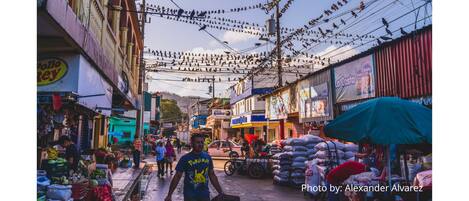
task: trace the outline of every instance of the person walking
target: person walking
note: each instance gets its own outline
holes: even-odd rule
[[[175,141],[175,145],[177,149],[177,153],[180,154],[181,153],[181,149],[182,147],[181,142],[179,138],[176,138]]]
[[[172,165],[175,160],[176,154],[175,155],[173,144],[172,146],[171,142],[169,138],[166,143],[165,150],[166,148],[165,157],[166,167],[165,172],[167,173],[169,169],[171,175],[173,174],[173,170]]]
[[[183,186],[184,201],[210,201],[210,194],[208,184],[208,179],[212,183],[219,195],[223,196],[224,194],[217,177],[214,172],[212,159],[208,153],[203,152],[204,142],[204,136],[195,133],[191,138],[192,151],[181,157],[178,162],[176,168],[176,173],[171,182],[168,193],[164,201],[172,201],[172,195],[178,184],[183,174],[185,174],[184,179],[184,188]]]
[[[164,168],[165,156],[166,150],[163,146],[163,144],[162,142],[158,142],[156,150],[155,149],[156,155],[156,159],[158,170],[158,177],[160,177],[164,176]]]
[[[134,168],[139,169],[140,167],[140,159],[142,148],[142,141],[136,135],[134,138],[133,149],[134,147],[133,152]]]

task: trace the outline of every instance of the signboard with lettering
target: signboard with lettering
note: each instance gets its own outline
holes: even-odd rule
[[[231,116],[231,111],[228,109],[212,109],[212,115],[214,119],[229,119]]]
[[[66,74],[68,70],[68,66],[67,64],[64,60],[57,58],[44,58],[46,59],[41,59],[37,61],[37,85],[39,86],[48,85],[53,83],[63,78]]]
[[[74,55],[66,54],[61,54],[52,56],[46,55],[39,55],[37,62],[37,92],[71,92],[78,93],[78,74],[80,63],[80,57],[78,54]]]
[[[334,69],[336,100],[337,103],[350,101],[362,99],[370,98],[375,96],[375,82],[374,75],[375,77],[373,57],[372,54],[345,64],[338,67]]]

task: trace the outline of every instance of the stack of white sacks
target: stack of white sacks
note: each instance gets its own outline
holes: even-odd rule
[[[291,155],[281,152],[283,153],[278,153],[273,156],[273,164],[272,168],[273,170],[274,180],[279,183],[285,183],[289,181],[290,170],[292,162]]]
[[[325,172],[328,165],[332,162],[336,163],[338,161],[328,161],[331,159],[335,160],[335,157],[330,157],[329,154],[333,151],[333,156],[337,155],[339,164],[341,164],[348,160],[354,160],[355,155],[358,150],[358,146],[354,144],[345,144],[338,142],[326,141],[320,137],[312,135],[305,135],[299,138],[290,138],[281,142],[284,145],[282,153],[275,154],[273,157],[273,170],[274,180],[278,182],[289,182],[296,185],[304,184],[309,179],[305,177],[305,173],[314,164],[318,168],[320,172]]]

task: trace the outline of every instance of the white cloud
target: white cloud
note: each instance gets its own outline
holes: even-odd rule
[[[236,43],[243,42],[256,38],[258,38],[254,35],[240,32],[226,31],[225,32],[223,36],[222,35],[222,40],[226,41],[230,44],[234,44]],[[248,30],[251,31],[253,30]]]
[[[326,59],[330,57],[331,57],[331,63],[335,63],[353,56],[359,53],[359,51],[355,49],[348,45],[343,47],[341,47],[338,49],[335,45],[331,45],[322,51],[314,54],[315,55],[322,57],[323,55]],[[319,65],[315,65],[313,69],[317,70],[326,66]]]

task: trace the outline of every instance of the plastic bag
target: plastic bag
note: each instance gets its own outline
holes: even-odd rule
[[[317,187],[321,185],[324,177],[321,176],[320,171],[318,167],[318,165],[314,164],[315,163],[311,161],[306,164],[305,179],[305,184],[307,184],[313,188],[306,188],[306,191],[311,194],[314,195],[320,194],[319,193],[318,188],[314,188],[315,187]]]
[[[330,156],[329,157],[329,152],[327,151],[319,151],[315,153],[314,156],[316,158],[324,159],[328,159]],[[339,150],[335,151],[331,151],[331,156],[336,156],[336,154],[338,158],[343,158],[344,156],[344,152]]]
[[[276,176],[275,175],[273,179],[278,182],[288,182],[288,178]]]
[[[317,144],[318,143],[310,143],[303,146],[307,147],[306,148],[310,149],[314,149]]]
[[[285,152],[286,151],[292,151],[293,147],[289,145],[288,145],[283,148]]]
[[[47,198],[52,199],[66,201],[70,199],[72,194],[71,188],[73,187],[70,185],[65,186],[63,185],[51,185],[48,187],[47,194]]]
[[[295,146],[304,146],[306,143],[307,142],[303,139],[299,138],[293,138],[291,141],[290,145]]]
[[[343,150],[344,148],[344,144],[343,144],[339,142],[336,142],[328,141],[326,142],[322,142],[317,144],[315,147],[317,150],[335,150],[333,149]]]
[[[37,186],[38,190],[42,190],[45,191],[48,185],[49,186],[51,184],[50,180],[45,176],[38,176],[37,179]]]
[[[310,143],[315,143],[315,144],[320,142],[325,141],[320,137],[312,135],[305,135],[300,138],[304,139],[307,144]]]
[[[301,156],[303,157],[307,156],[307,153],[305,152],[288,152],[290,156],[291,155],[293,158]]]
[[[348,152],[346,151],[358,152],[358,147],[359,149],[358,145],[354,144],[345,144],[344,147],[344,151]]]
[[[304,146],[293,146],[292,149],[293,152],[305,152],[309,150]]]
[[[344,157],[344,158],[348,159],[354,157],[356,153],[357,152],[347,151],[346,150]]]
[[[295,172],[291,174],[291,177],[294,178],[304,178],[305,177],[305,173],[299,172]]]
[[[306,158],[301,156],[295,158],[294,157],[293,162],[302,162],[306,161]]]
[[[303,162],[295,162],[290,166],[293,168],[305,168],[305,163]]]
[[[428,171],[419,172],[416,176],[413,183],[414,186],[417,186],[425,188],[431,188],[432,186],[432,170],[426,170]]]

